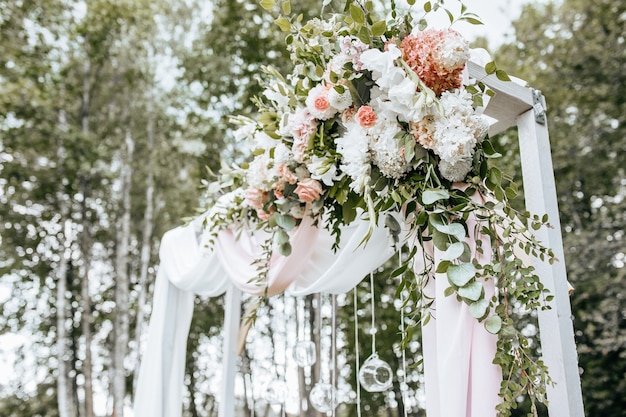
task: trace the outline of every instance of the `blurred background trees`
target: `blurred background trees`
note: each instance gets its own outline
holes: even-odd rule
[[[254,112],[249,99],[259,92],[260,65],[272,64],[284,72],[290,70],[281,34],[255,1],[41,0],[0,0],[0,352],[16,366],[0,390],[0,415],[9,417],[124,415],[123,407],[131,402],[137,359],[148,318],[160,236],[192,214],[201,201],[200,182],[206,165],[216,170],[221,158],[230,159],[237,153],[225,115]],[[626,299],[624,226],[626,222],[626,4],[620,0],[564,0],[527,5],[514,25],[516,39],[491,51],[499,65],[543,92],[548,102],[548,116],[569,279],[576,288],[572,298],[586,414],[590,416],[616,417],[626,415]],[[186,412],[190,416],[215,416],[215,370],[207,364],[207,354],[217,363],[222,300],[198,300],[189,341]],[[399,320],[387,272],[382,272],[377,278],[378,349],[389,363],[399,360],[395,350]],[[354,356],[352,297],[348,295],[340,306],[341,349],[349,368]],[[368,415],[397,415],[402,403],[387,396],[364,396]],[[359,307],[362,313],[361,360],[370,353],[367,326],[368,286],[359,289]],[[519,176],[514,132],[507,132],[498,138],[511,172]],[[318,14],[322,2],[310,0],[293,4],[310,17]],[[419,367],[411,372],[411,389],[419,391]],[[409,345],[411,358],[419,357],[419,342]],[[354,407],[344,406],[341,413],[355,416]],[[354,371],[351,367],[344,376],[349,380]],[[421,412],[412,406],[410,416]]]

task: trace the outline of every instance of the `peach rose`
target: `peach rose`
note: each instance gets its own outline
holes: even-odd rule
[[[297,178],[293,172],[283,163],[281,163],[277,168],[278,173],[282,179],[292,185],[296,183],[297,182]]]
[[[368,106],[361,106],[356,114],[356,118],[361,126],[367,128],[372,127],[376,123],[377,117],[372,107]]]
[[[315,109],[321,112],[323,112],[327,110],[330,106],[330,105],[329,101],[326,95],[324,94],[325,95],[320,95],[315,98],[314,101],[314,105]]]
[[[250,188],[245,191],[245,199],[248,203],[252,207],[258,210],[261,208],[266,198],[267,194],[266,192],[260,189],[254,188]]]
[[[306,202],[312,202],[319,199],[322,192],[322,186],[318,181],[311,178],[308,178],[300,182],[299,182],[295,190],[295,192],[298,196],[301,201]]]

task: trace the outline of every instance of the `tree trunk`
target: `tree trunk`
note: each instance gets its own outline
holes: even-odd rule
[[[93,375],[92,371],[93,367],[92,342],[93,337],[91,331],[92,317],[91,302],[89,290],[89,281],[91,262],[91,243],[90,223],[87,213],[86,200],[89,192],[86,178],[81,177],[81,189],[83,196],[83,200],[81,204],[82,220],[82,227],[81,250],[84,270],[81,282],[81,327],[84,343],[83,373],[84,379],[83,387],[84,391],[84,401],[83,408],[85,417],[94,417],[93,400]]]
[[[57,274],[56,309],[56,342],[58,366],[57,385],[57,392],[59,417],[73,417],[77,414],[73,406],[73,396],[69,376],[69,365],[71,355],[69,349],[69,338],[67,324],[68,318],[67,285],[69,263],[71,258],[72,228],[71,220],[69,220],[70,204],[63,190],[59,188],[56,193],[63,229],[59,234],[60,258]],[[57,149],[57,160],[59,183],[64,176],[63,170],[65,165],[66,153],[63,144],[59,143]],[[59,131],[68,132],[66,112],[60,109],[59,114]]]
[[[82,196],[81,206],[82,234],[80,246],[83,263],[83,278],[81,282],[81,329],[84,340],[85,351],[84,353],[83,370],[84,382],[83,386],[84,392],[84,401],[83,408],[85,417],[94,417],[93,395],[92,354],[92,338],[91,328],[92,320],[91,301],[89,291],[89,282],[91,263],[91,220],[88,214],[87,200],[90,193],[89,180],[84,174],[79,177],[79,185]],[[81,112],[81,131],[84,137],[88,136],[90,131],[89,126],[90,90],[90,79],[91,67],[89,59],[85,59],[83,66],[83,78]]]
[[[122,185],[121,190],[121,210],[116,225],[117,240],[116,255],[116,271],[115,298],[116,310],[114,328],[115,333],[113,359],[114,374],[113,385],[114,413],[116,417],[124,417],[124,404],[126,393],[126,374],[124,366],[124,360],[127,353],[129,338],[129,262],[128,258],[129,252],[131,213],[131,201],[132,157],[134,149],[134,139],[128,131],[125,138],[126,154],[123,158],[120,177]]]
[[[143,235],[141,250],[140,269],[140,273],[138,281],[138,291],[136,325],[136,348],[138,353],[141,354],[141,343],[142,329],[146,320],[145,308],[147,303],[148,281],[148,273],[150,264],[152,236],[154,225],[154,177],[152,165],[153,156],[152,156],[155,145],[154,128],[154,118],[150,99],[148,105],[147,143],[148,150],[148,157],[146,163],[147,169],[146,184],[145,205]],[[137,359],[134,371],[133,388],[137,386],[137,380],[139,375],[140,361]]]
[[[68,330],[66,326],[68,306],[66,295],[67,291],[67,275],[69,267],[70,251],[71,240],[69,235],[71,232],[71,224],[70,220],[65,220],[62,235],[60,263],[57,274],[56,309],[57,315],[56,326],[57,332],[56,337],[57,357],[58,361],[57,390],[59,417],[71,417],[75,416],[73,405],[72,391],[68,375],[69,371],[68,366],[70,356],[68,338]]]

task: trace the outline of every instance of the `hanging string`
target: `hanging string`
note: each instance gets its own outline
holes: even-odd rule
[[[374,276],[373,271],[370,274],[370,285],[371,307],[371,327],[370,331],[372,336],[372,354],[376,352],[375,344],[376,340],[376,334],[377,330],[375,326],[375,311],[374,288]]]
[[[361,387],[359,378],[360,368],[359,338],[358,314],[357,287],[355,287],[353,291],[354,297],[353,304],[354,302],[354,310],[355,348],[356,362],[355,367],[356,389],[357,415],[357,417],[361,417]]]
[[[333,387],[332,402],[332,417],[335,417],[336,409],[335,404],[336,406],[337,378],[336,371],[337,363],[336,352],[337,354],[336,345],[336,295],[332,293],[331,298],[331,364],[331,383]]]
[[[401,387],[401,392],[403,404],[404,417],[408,417],[407,398],[407,393],[408,387],[407,378],[406,355],[406,350],[401,339],[401,345],[400,345],[402,357],[402,369],[403,381]],[[400,291],[400,296],[401,306],[400,310],[401,324],[401,330],[402,340],[405,336],[404,311],[404,291]],[[402,252],[403,251],[399,250],[398,255],[399,266],[403,265],[402,264]]]

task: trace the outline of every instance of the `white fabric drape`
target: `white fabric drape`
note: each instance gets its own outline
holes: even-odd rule
[[[193,310],[195,293],[211,297],[221,295],[227,288],[229,281],[217,257],[201,255],[193,225],[172,229],[163,236],[160,249],[160,266],[157,274],[146,348],[142,357],[139,378],[134,400],[134,413],[136,417],[180,417],[182,412],[182,392],[184,375],[186,346]]]
[[[259,253],[259,245],[264,237],[242,233],[237,240],[231,231],[220,232],[213,253],[200,249],[193,224],[167,232],[163,238],[160,251],[161,265],[158,272],[146,351],[143,356],[135,399],[135,417],[180,417],[182,409],[182,395],[186,343],[193,309],[193,295],[217,296],[223,293],[231,282],[250,294],[262,294],[266,288],[248,281],[256,275],[252,262]],[[455,297],[444,297],[444,291],[448,285],[446,275],[430,279],[425,291],[435,298],[434,318],[423,330],[423,347],[428,417],[495,417],[495,406],[499,401],[500,368],[492,364],[496,345],[496,336],[490,334],[469,313],[466,305],[457,301]],[[318,292],[343,293],[354,287],[371,271],[377,268],[392,256],[391,242],[384,227],[377,227],[365,246],[361,242],[369,227],[368,220],[358,220],[342,230],[340,247],[335,253],[331,249],[334,239],[326,229],[313,226],[309,219],[290,233],[293,249],[290,257],[273,254],[268,282],[268,295],[284,292],[299,296]],[[485,285],[487,296],[493,293],[493,286]],[[439,253],[426,246],[436,261]],[[472,241],[467,241],[474,252],[475,246]],[[486,254],[490,249],[483,243]],[[424,267],[416,264],[417,270]]]

